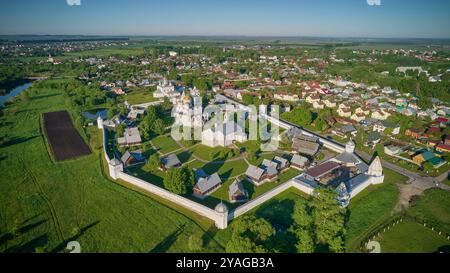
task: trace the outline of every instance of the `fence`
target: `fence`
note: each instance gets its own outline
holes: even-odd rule
[[[369,242],[374,240],[387,231],[399,224],[405,220],[408,220],[424,226],[436,232],[440,235],[445,237],[448,240],[450,240],[450,234],[441,230],[434,224],[432,224],[420,218],[414,217],[404,214],[394,216],[389,219],[383,224],[379,226],[374,230],[369,233],[361,243],[360,248],[361,251],[365,251]]]

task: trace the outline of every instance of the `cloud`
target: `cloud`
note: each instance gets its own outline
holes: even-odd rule
[[[373,6],[380,6],[381,4],[381,0],[366,0],[368,5]]]
[[[81,0],[66,0],[67,4],[70,6],[80,6],[81,4]]]

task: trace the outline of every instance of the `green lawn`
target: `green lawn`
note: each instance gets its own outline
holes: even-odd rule
[[[382,253],[429,253],[437,251],[440,247],[449,245],[450,243],[445,237],[430,229],[412,221],[405,220],[400,223],[389,230],[381,234],[376,240],[380,242]]]
[[[190,148],[190,150],[194,155],[203,160],[208,161],[223,161],[235,158],[239,156],[240,154],[238,150],[224,147],[213,147],[215,148],[210,147],[200,144],[199,144]]]
[[[204,163],[199,161],[195,161],[188,164],[189,168],[201,168],[208,174],[212,174],[217,172],[223,180],[227,180],[233,177],[239,176],[244,174],[248,167],[247,163],[242,159],[238,160],[225,162],[224,163],[220,162],[214,162]]]
[[[346,244],[347,252],[353,252],[358,251],[360,243],[371,230],[374,229],[392,216],[392,212],[398,200],[399,191],[395,183],[404,183],[408,178],[388,169],[384,169],[385,177],[385,181],[382,185],[370,186],[350,201],[349,209],[349,215],[347,223],[347,229]]]
[[[46,251],[64,252],[67,241],[75,240],[79,241],[83,252],[189,252],[187,242],[190,234],[200,234],[207,237],[205,230],[213,225],[195,221],[178,212],[172,205],[167,205],[159,199],[153,199],[106,179],[100,164],[99,137],[91,127],[88,131],[94,154],[61,163],[52,163],[41,132],[39,119],[41,114],[45,112],[65,109],[64,99],[62,90],[38,90],[38,96],[26,102],[17,102],[5,109],[5,116],[0,118],[1,125],[0,130],[1,135],[7,134],[11,141],[4,143],[0,148],[0,168],[2,175],[0,207],[1,221],[0,232],[2,239],[0,246],[1,252],[34,252],[37,247],[44,247]],[[220,253],[224,249],[214,240],[208,240],[203,251]],[[18,230],[17,236],[9,238],[9,234]]]
[[[131,105],[136,104],[148,103],[149,102],[157,101],[159,99],[154,98],[153,96],[153,92],[151,92],[143,88],[139,87],[132,90],[122,97],[124,99],[122,100],[127,100]]]
[[[438,189],[430,189],[414,203],[407,213],[411,216],[425,221],[435,226],[448,233],[450,233],[450,192]]]
[[[175,151],[180,149],[181,147],[174,141],[170,135],[162,135],[151,139],[151,141],[158,151],[163,154],[167,154]]]

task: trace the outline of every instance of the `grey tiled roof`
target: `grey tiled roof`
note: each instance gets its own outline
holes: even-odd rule
[[[204,193],[220,184],[221,184],[222,181],[217,173],[214,173],[214,174],[205,178],[200,178],[197,183],[195,187],[201,192]]]
[[[239,194],[247,195],[247,192],[243,186],[243,185],[240,181],[236,180],[230,185],[229,190],[229,194],[230,196],[234,195]]]
[[[287,165],[288,161],[287,159],[277,156],[272,160],[277,163],[279,168],[283,168]]]
[[[162,161],[166,169],[167,168],[174,167],[181,164],[180,160],[178,158],[175,154],[170,154],[170,155],[162,159]]]
[[[253,179],[258,180],[260,179],[264,172],[264,170],[255,166],[251,165],[250,165],[247,170],[246,173],[247,176]]]
[[[302,166],[306,164],[307,162],[308,164],[308,159],[305,157],[298,155],[293,155],[292,159],[291,160],[291,164],[296,164],[294,165]]]

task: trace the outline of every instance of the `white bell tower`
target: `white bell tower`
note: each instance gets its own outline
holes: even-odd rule
[[[97,125],[99,129],[103,129],[103,120],[100,115],[99,115],[97,119]]]
[[[384,182],[383,168],[381,162],[381,160],[379,156],[377,156],[372,162],[369,166],[369,167],[366,173],[369,177],[370,175],[371,183],[374,184],[380,184]]]
[[[228,225],[228,209],[226,205],[221,202],[215,208],[215,212],[216,216],[215,225],[218,229],[226,229]]]

